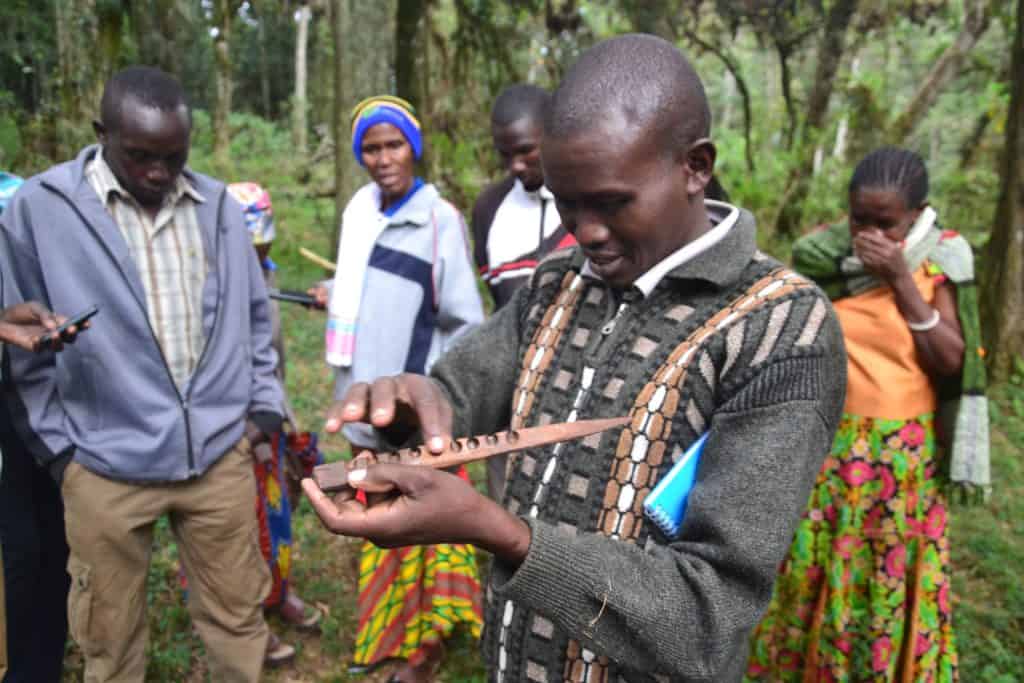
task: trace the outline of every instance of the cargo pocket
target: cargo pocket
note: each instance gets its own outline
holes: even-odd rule
[[[73,554],[68,560],[68,569],[71,579],[71,584],[68,601],[69,609],[69,627],[72,637],[86,655],[95,655],[97,650],[90,631],[92,618],[93,594],[91,579],[92,568],[79,560]]]

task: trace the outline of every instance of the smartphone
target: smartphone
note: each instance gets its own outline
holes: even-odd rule
[[[94,305],[85,311],[71,317],[62,324],[56,330],[47,333],[40,338],[37,344],[39,349],[44,349],[51,348],[54,342],[68,329],[73,326],[78,326],[81,333],[81,325],[98,313],[98,307]]]
[[[309,307],[317,307],[316,298],[304,292],[295,290],[287,290],[269,289],[268,296],[273,299],[293,303],[297,303]]]

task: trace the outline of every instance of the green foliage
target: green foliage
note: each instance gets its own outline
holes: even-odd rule
[[[21,136],[15,119],[12,113],[14,109],[13,104],[14,99],[13,94],[0,88],[0,168],[6,168],[9,161],[17,157],[21,149]]]
[[[952,519],[951,531],[954,572],[955,617],[962,672],[967,680],[997,683],[1015,681],[1024,668],[1024,587],[1020,580],[1020,568],[1024,566],[1024,463],[1021,459],[1019,444],[1024,443],[1024,361],[1018,358],[1009,384],[994,388],[991,408],[993,432],[993,496],[986,506],[956,509]]]

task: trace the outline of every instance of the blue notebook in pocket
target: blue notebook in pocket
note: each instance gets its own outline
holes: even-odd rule
[[[694,442],[683,454],[678,461],[647,496],[643,504],[644,514],[650,520],[671,540],[676,538],[679,534],[686,511],[689,495],[695,483],[698,465],[709,433],[705,433]]]

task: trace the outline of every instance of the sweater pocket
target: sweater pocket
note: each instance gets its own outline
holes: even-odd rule
[[[57,367],[59,392],[68,418],[79,431],[95,431],[103,428],[103,410],[99,400],[98,380],[103,375],[100,358],[92,354],[65,352],[67,356],[61,356]]]

